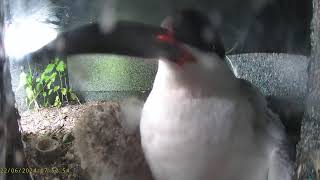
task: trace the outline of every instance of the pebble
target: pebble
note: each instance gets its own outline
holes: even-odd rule
[[[62,113],[66,114],[67,112],[68,114],[69,109],[67,107],[63,107],[65,108],[62,108]]]

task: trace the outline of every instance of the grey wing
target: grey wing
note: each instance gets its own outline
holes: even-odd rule
[[[266,135],[270,140],[268,144],[272,149],[269,160],[269,164],[268,175],[267,180],[291,180],[293,175],[294,165],[293,161],[294,155],[294,151],[289,150],[294,148],[290,143],[288,139],[283,125],[280,120],[279,116],[273,112],[269,109],[268,104],[264,96],[260,93],[258,89],[249,82],[241,79],[241,88],[247,96],[249,101],[253,104],[256,111],[260,114],[262,118],[257,118],[253,123],[257,131]]]

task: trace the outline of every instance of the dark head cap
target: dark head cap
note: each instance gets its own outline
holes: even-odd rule
[[[196,10],[190,9],[185,9],[173,15],[168,17],[163,21],[161,26],[171,31],[176,39],[182,42],[204,51],[211,52],[216,52],[223,59],[225,55],[225,50],[222,43],[220,36],[217,29],[210,20],[208,16]]]

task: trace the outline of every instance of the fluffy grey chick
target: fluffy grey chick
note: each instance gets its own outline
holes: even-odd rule
[[[150,171],[145,161],[140,143],[140,137],[137,132],[130,135],[127,134],[121,125],[119,119],[120,108],[118,103],[100,103],[97,105],[90,105],[90,108],[82,114],[80,118],[75,123],[74,137],[75,136],[74,148],[81,160],[81,167],[87,171],[92,180],[150,180],[152,179]]]

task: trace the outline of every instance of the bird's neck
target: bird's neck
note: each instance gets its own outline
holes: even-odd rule
[[[196,66],[192,67],[194,65],[189,65],[190,67],[180,67],[176,65],[169,62],[160,60],[159,62],[157,75],[156,76],[153,87],[153,91],[170,92],[170,91],[179,92],[179,94],[189,95],[198,97],[201,96],[210,96],[219,91],[223,91],[227,89],[233,89],[236,87],[235,78],[230,70],[222,68],[218,68],[217,70],[210,72],[205,72],[200,68]]]

